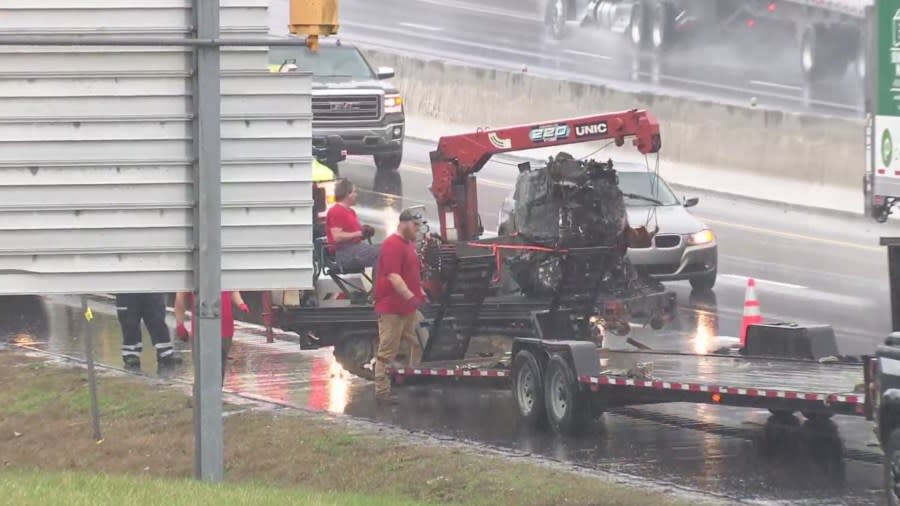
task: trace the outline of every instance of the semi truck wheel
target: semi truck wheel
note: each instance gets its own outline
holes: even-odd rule
[[[815,24],[806,28],[801,39],[800,50],[801,52],[800,57],[801,69],[805,78],[809,81],[813,81],[818,80],[821,76],[823,63],[820,62],[819,49],[817,45],[818,36],[820,31]]]
[[[650,46],[656,52],[662,52],[669,48],[674,26],[674,11],[668,3],[656,1],[652,6],[650,20]]]
[[[516,356],[513,361],[512,368],[513,389],[514,399],[521,419],[530,427],[545,427],[547,420],[544,398],[543,377],[538,361],[530,351],[522,350]]]
[[[865,83],[866,76],[868,71],[867,50],[867,43],[865,34],[860,34],[857,38],[856,49],[854,57],[851,61],[850,64],[855,75],[861,82]]]
[[[555,432],[566,435],[580,433],[587,425],[591,416],[591,404],[587,394],[579,389],[576,376],[568,362],[562,356],[554,355],[549,361],[546,369],[544,394],[547,416],[550,425]]]
[[[566,23],[568,15],[568,0],[545,0],[544,18],[546,27],[553,39],[560,40],[566,35]]]
[[[804,29],[800,41],[800,58],[801,70],[808,83],[818,83],[828,78],[841,76],[846,72],[848,65],[854,64],[857,59],[857,47],[859,37],[851,30],[840,27],[827,27],[820,24],[811,24]]]
[[[645,2],[641,1],[634,4],[631,15],[631,22],[628,30],[629,38],[633,46],[637,48],[644,48],[647,44],[647,34],[649,30],[649,25],[647,13],[647,8]]]
[[[884,480],[884,487],[887,498],[887,503],[891,506],[900,506],[900,428],[893,429],[884,442],[884,454],[885,454],[883,466]]]

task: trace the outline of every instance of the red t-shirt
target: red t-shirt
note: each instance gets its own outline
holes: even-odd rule
[[[397,234],[392,234],[382,243],[376,269],[375,292],[375,312],[379,314],[391,314],[404,315],[412,313],[418,308],[415,299],[407,302],[403,296],[396,291],[388,278],[389,274],[399,274],[413,294],[422,296],[420,265],[414,242],[408,241]]]
[[[221,292],[221,338],[233,338],[235,328],[232,304],[232,291]],[[196,310],[196,301],[192,294],[190,294],[192,309],[192,315],[190,332],[194,336],[194,322],[198,317]]]
[[[336,242],[332,234],[332,228],[338,228],[347,233],[361,231],[362,227],[355,211],[351,208],[338,203],[332,206],[328,211],[326,215],[326,227],[327,241],[331,252],[335,251]],[[347,242],[351,244],[360,242],[361,238],[359,237]]]

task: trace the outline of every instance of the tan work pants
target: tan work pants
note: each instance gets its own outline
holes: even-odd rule
[[[397,354],[401,344],[405,339],[410,347],[410,366],[417,366],[421,359],[422,351],[417,337],[416,330],[421,318],[421,314],[417,311],[407,315],[392,315],[386,314],[378,315],[379,343],[376,355],[375,372],[375,391],[377,396],[382,396],[390,393],[390,381],[387,375],[387,371]]]

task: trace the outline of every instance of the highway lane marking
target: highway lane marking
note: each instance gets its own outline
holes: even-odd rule
[[[744,225],[697,216],[702,220],[707,223],[767,235],[831,245],[866,251],[881,252],[883,248],[875,246],[871,246],[845,241],[824,238],[789,232],[770,229],[748,225]]]
[[[608,60],[613,60],[613,58],[609,56],[596,54],[587,52],[570,49],[567,49],[563,51],[569,54],[588,57],[597,59]]]
[[[399,25],[411,28],[416,29],[435,32],[443,31],[443,28],[427,25],[414,23],[404,22],[400,22]]]
[[[483,184],[486,186],[509,190],[513,189],[515,185],[481,177],[477,177],[478,184]],[[403,167],[411,172],[427,175],[431,175],[432,173],[431,169],[425,167],[407,164],[404,164]]]
[[[464,40],[460,38],[454,38],[420,33],[416,36],[419,39],[471,47],[484,50],[510,54],[528,58],[533,58],[539,55],[534,51],[527,51]],[[396,29],[383,26],[374,26],[369,23],[359,23],[348,21],[342,21],[341,26],[346,27],[367,30],[377,33],[386,33],[395,35],[406,36],[410,35],[407,30]],[[575,65],[579,62],[565,58],[556,58],[557,62],[571,65]]]
[[[765,81],[751,80],[749,84],[754,84],[759,86],[763,86],[795,91],[803,91],[802,87],[771,82]]]
[[[414,0],[418,2],[452,9],[461,10],[482,14],[488,14],[500,17],[504,17],[526,21],[543,23],[543,18],[535,13],[531,15],[493,7],[487,7],[483,5],[478,5],[473,3],[450,0]]]
[[[822,269],[796,265],[780,264],[765,260],[749,258],[750,257],[724,254],[719,253],[719,265],[721,266],[724,261],[734,264],[746,267],[755,266],[762,270],[769,270],[786,269],[817,277],[822,276]],[[858,287],[864,287],[868,292],[875,293],[882,293],[888,291],[888,287],[881,283],[884,281],[883,274],[876,276],[845,274],[832,271],[828,271],[828,278],[832,281],[840,280],[844,287],[851,285]]]
[[[786,288],[799,290],[808,289],[808,287],[799,285],[769,280],[758,278],[754,278],[755,282],[759,284],[778,286]],[[733,279],[740,281],[745,284],[750,277],[748,276],[732,274],[722,274],[718,277]]]

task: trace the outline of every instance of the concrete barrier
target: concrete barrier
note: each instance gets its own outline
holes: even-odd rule
[[[453,123],[478,124],[492,127],[550,120],[564,117],[635,108],[647,108],[660,120],[663,140],[662,159],[674,162],[732,169],[760,175],[792,178],[816,185],[859,188],[863,172],[864,151],[863,122],[859,120],[811,116],[792,113],[740,107],[674,97],[616,91],[606,87],[535,77],[527,74],[458,65],[371,50],[365,50],[373,65],[394,67],[397,73],[394,82],[404,93],[408,114]]]

